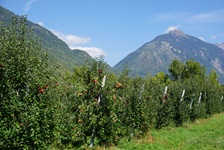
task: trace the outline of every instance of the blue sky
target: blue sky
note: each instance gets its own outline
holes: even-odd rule
[[[50,30],[60,38],[66,42],[71,48],[77,48],[85,50],[93,57],[103,54],[105,56],[105,60],[109,65],[113,66],[130,53],[134,51],[147,42],[151,41],[157,36],[165,33],[171,30],[176,29],[181,30],[187,34],[192,35],[210,43],[220,43],[224,42],[224,0],[68,0],[64,1],[60,0],[0,0],[0,5],[19,15],[25,14],[30,21],[37,23]]]

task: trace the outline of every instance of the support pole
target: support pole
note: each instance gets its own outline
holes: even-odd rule
[[[202,94],[201,92],[199,97],[198,104],[198,108],[201,102],[201,98]]]
[[[94,126],[92,132],[90,144],[90,147],[93,147],[94,145],[95,134],[95,130],[96,126]],[[101,90],[102,90],[102,89],[105,85],[106,79],[106,75],[104,75],[102,82]],[[102,96],[101,91],[100,92],[98,99],[98,105],[100,105],[101,100]],[[98,118],[97,120],[97,125],[98,123]]]
[[[164,93],[164,98],[166,96],[168,87],[166,85]]]
[[[183,99],[185,92],[185,88],[182,93],[181,99],[180,102],[184,101],[183,100]]]

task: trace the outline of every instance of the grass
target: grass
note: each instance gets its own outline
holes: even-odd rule
[[[224,113],[220,113],[212,116],[211,118],[205,119],[200,119],[193,123],[187,123],[180,127],[169,127],[158,130],[153,129],[149,132],[147,134],[144,138],[138,139],[134,139],[130,141],[124,139],[120,141],[116,147],[105,148],[103,147],[96,147],[95,149],[103,150],[107,149],[114,150],[146,150],[150,149],[157,150],[199,150],[224,150]]]

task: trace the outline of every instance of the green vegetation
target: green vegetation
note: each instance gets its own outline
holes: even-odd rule
[[[57,90],[54,85],[55,83],[55,77],[47,59],[45,54],[41,50],[40,43],[28,27],[26,23],[26,19],[22,17],[21,19],[15,18],[12,20],[12,24],[8,25],[0,24],[0,73],[0,95],[1,99],[0,104],[0,149],[36,149],[45,147],[54,140],[54,134],[53,133],[55,124],[54,123],[54,104],[57,100]]]
[[[0,149],[50,149],[54,148],[63,149],[84,149],[96,146],[107,146],[116,145],[124,139],[132,140],[132,139],[145,137],[149,131],[154,131],[161,128],[161,132],[165,131],[170,128],[183,126],[188,121],[194,122],[201,118],[209,118],[214,114],[223,112],[224,108],[224,99],[223,101],[224,90],[217,80],[217,74],[212,70],[207,77],[205,68],[197,62],[193,60],[188,60],[185,64],[175,60],[169,67],[170,75],[160,72],[153,76],[148,74],[145,78],[137,77],[129,77],[130,70],[124,69],[122,73],[116,75],[108,70],[108,66],[101,57],[89,62],[84,63],[82,66],[75,66],[73,73],[68,72],[63,75],[57,75],[57,68],[50,63],[46,54],[38,39],[30,28],[25,17],[17,17],[13,19],[11,24],[0,23],[0,95],[1,99],[0,104]]]
[[[131,141],[123,140],[120,141],[116,147],[106,148],[102,147],[98,149],[124,150],[131,150],[133,149],[146,150],[154,149],[152,150],[163,149],[170,149],[193,150],[199,150],[197,149],[204,150],[219,150],[224,149],[224,138],[223,134],[224,128],[223,124],[224,120],[224,114],[223,113],[215,115],[208,119],[200,119],[198,120],[194,123],[186,123],[181,127],[173,128],[175,127],[167,127],[163,129],[159,130],[152,129],[144,138],[138,139],[136,138]]]

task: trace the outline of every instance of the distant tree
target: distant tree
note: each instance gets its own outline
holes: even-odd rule
[[[213,85],[219,85],[219,83],[217,79],[218,79],[218,76],[215,70],[211,70],[211,71],[208,77],[209,81],[212,82]]]
[[[187,60],[185,65],[184,68],[182,77],[183,79],[186,78],[194,77],[203,78],[205,77],[205,74],[206,70],[204,66],[201,66],[199,62],[194,61],[194,59],[189,59],[191,60]]]
[[[170,64],[169,70],[169,74],[170,72],[171,79],[176,80],[180,79],[183,73],[184,69],[184,64],[180,61],[176,59]]]
[[[158,72],[155,77],[157,81],[158,79],[159,83],[164,83],[168,84],[170,80],[169,79],[168,75],[167,75],[163,72]]]

